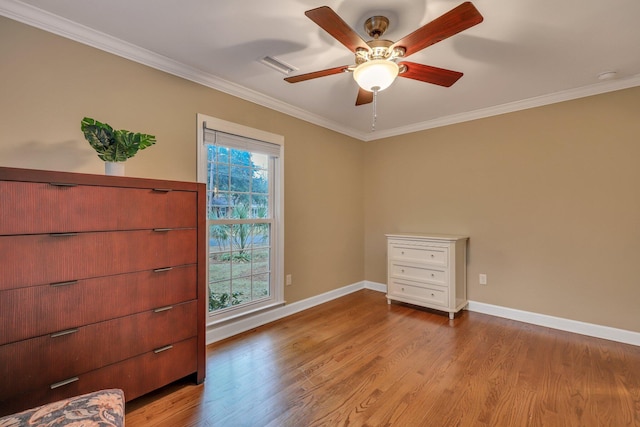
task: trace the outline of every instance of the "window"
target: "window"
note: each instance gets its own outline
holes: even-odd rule
[[[283,214],[282,137],[209,117],[199,115],[198,180],[207,184],[207,202],[209,311],[212,323],[252,312],[283,303]]]

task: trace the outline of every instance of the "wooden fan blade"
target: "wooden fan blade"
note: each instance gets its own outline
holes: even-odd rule
[[[356,105],[357,106],[370,103],[373,101],[373,92],[368,91],[359,87],[359,91],[357,97],[355,106]]]
[[[405,50],[405,57],[436,43],[450,37],[483,21],[483,17],[471,2],[465,2],[401,39],[393,44],[390,48],[403,47]]]
[[[350,66],[341,66],[323,70],[308,73],[290,77],[285,78],[284,80],[290,83],[295,83],[308,80],[340,73],[347,71]]]
[[[399,76],[447,87],[451,86],[459,79],[463,76],[463,73],[454,71],[406,61],[399,64],[400,65],[405,65],[407,70],[399,74]]]
[[[333,37],[354,53],[358,47],[368,50],[370,49],[364,40],[338,15],[328,6],[325,6],[307,11],[304,14]]]

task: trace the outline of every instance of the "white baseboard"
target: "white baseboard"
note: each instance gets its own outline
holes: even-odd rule
[[[364,288],[384,293],[386,294],[387,290],[387,286],[386,284],[368,281],[364,281]]]
[[[490,315],[579,334],[633,345],[640,346],[640,333],[626,330],[561,318],[499,306],[469,300],[467,310]],[[274,321],[362,289],[369,289],[380,292],[386,293],[387,289],[386,284],[368,281],[362,281],[300,301],[276,308],[248,317],[230,321],[220,325],[215,325],[207,327],[207,345],[216,342]]]
[[[206,343],[210,344],[230,337],[296,313],[365,288],[367,283],[363,281],[340,288],[300,301],[282,306],[248,317],[244,317],[221,324],[212,325],[207,327]]]
[[[593,337],[600,338],[633,345],[640,346],[640,333],[636,332],[562,318],[499,306],[473,301],[469,301],[467,310],[537,325]]]

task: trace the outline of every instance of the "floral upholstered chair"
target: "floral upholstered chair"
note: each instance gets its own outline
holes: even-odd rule
[[[82,395],[58,401],[4,417],[0,418],[0,427],[21,427],[25,426],[36,427],[52,427],[56,426],[77,427],[117,427],[124,426],[124,395],[121,389],[108,389]]]

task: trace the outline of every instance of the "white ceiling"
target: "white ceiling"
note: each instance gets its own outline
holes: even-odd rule
[[[370,140],[589,95],[640,85],[640,0],[476,0],[472,2],[485,18],[480,24],[410,56],[410,61],[463,72],[464,76],[450,89],[399,77],[389,89],[379,93],[376,132],[371,132],[372,104],[355,107],[357,87],[350,74],[339,74],[294,84],[283,82],[284,75],[258,62],[265,56],[272,56],[297,68],[299,74],[354,63],[353,54],[304,15],[305,10],[328,5],[367,41],[362,25],[369,16],[383,14],[392,21],[383,38],[397,40],[460,4],[462,0],[268,0],[54,0],[0,0],[0,14],[172,73],[363,140]],[[609,71],[617,72],[614,80],[600,80],[597,75]]]

